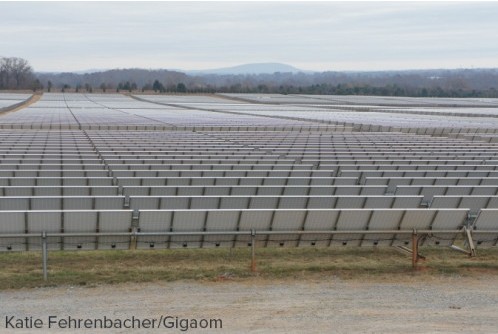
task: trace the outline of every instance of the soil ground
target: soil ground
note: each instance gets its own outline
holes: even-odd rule
[[[317,274],[301,278],[283,279],[267,279],[258,277],[212,281],[185,281],[142,283],[128,283],[113,285],[47,287],[30,289],[0,291],[1,311],[0,333],[33,333],[33,330],[5,329],[5,316],[41,318],[46,323],[48,316],[83,318],[102,318],[125,319],[134,316],[140,318],[159,318],[165,316],[194,319],[222,319],[222,329],[151,329],[133,330],[134,333],[188,332],[199,333],[402,333],[498,333],[498,276],[486,274],[480,277],[445,276],[429,277],[424,275],[411,277],[405,280],[397,279],[343,279],[327,274]],[[81,330],[49,330],[45,327],[41,332],[58,333],[69,332],[128,333],[132,331],[123,329]]]

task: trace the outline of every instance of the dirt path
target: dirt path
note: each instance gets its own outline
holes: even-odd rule
[[[15,112],[22,109],[26,108],[40,100],[43,94],[44,93],[37,93],[35,94],[34,94],[28,99],[21,104],[13,108],[14,109],[5,108],[5,111],[1,112],[0,111],[0,116],[5,115],[9,113]]]
[[[412,279],[408,282],[368,282],[356,280],[341,280],[334,277],[325,277],[309,280],[263,280],[256,278],[241,281],[128,284],[112,286],[43,288],[0,292],[1,311],[0,312],[0,333],[33,333],[34,331],[6,329],[6,316],[24,317],[28,316],[39,317],[46,323],[49,316],[84,318],[102,318],[125,319],[134,316],[138,318],[158,318],[169,315],[174,317],[195,319],[212,318],[222,320],[223,330],[190,330],[186,332],[212,333],[222,332],[227,333],[410,333],[496,333],[498,329],[498,277],[487,276],[480,278],[442,277],[423,282]],[[131,330],[110,329],[97,331],[47,330],[39,332],[60,333],[76,332],[127,333]],[[178,329],[133,330],[133,332],[144,333],[185,332]]]

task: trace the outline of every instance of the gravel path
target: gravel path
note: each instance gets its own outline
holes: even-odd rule
[[[264,280],[257,278],[239,281],[159,283],[88,287],[60,287],[0,292],[0,333],[131,333],[179,333],[183,332],[214,333],[220,332],[231,333],[393,333],[498,333],[498,277],[484,276],[480,279],[451,277],[447,278],[410,278],[408,282],[368,282],[356,280],[342,280],[331,277],[326,277],[308,280]],[[101,318],[105,316],[112,319],[141,318],[159,318],[163,315],[191,319],[213,318],[222,320],[223,329],[181,331],[181,323],[178,329],[132,330],[121,329],[89,330],[46,330],[50,314],[59,318]],[[45,322],[45,329],[33,330],[6,329],[6,316],[20,318],[32,316]]]

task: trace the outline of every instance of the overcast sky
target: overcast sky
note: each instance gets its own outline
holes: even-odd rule
[[[307,70],[389,70],[396,69],[498,67],[498,2],[365,2],[270,2],[147,2],[104,3],[50,2],[21,3],[17,2],[0,2],[0,56],[15,56],[28,59],[36,71],[75,71],[89,69],[129,68],[208,69],[257,62],[282,62]]]

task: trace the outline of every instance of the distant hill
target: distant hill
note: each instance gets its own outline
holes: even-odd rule
[[[149,91],[161,84],[163,88],[158,90],[169,92],[188,92],[211,93],[217,92],[234,93],[259,93],[360,95],[441,97],[487,97],[498,98],[498,69],[475,69],[396,71],[354,72],[305,72],[285,64],[265,63],[261,64],[250,64],[215,70],[183,73],[179,71],[134,69],[117,69],[94,73],[79,74],[75,73],[35,73],[41,85],[47,87],[49,81],[54,89],[62,89],[62,86],[80,90],[84,87],[92,87],[98,90],[105,86],[108,90],[138,90]]]
[[[252,63],[250,64],[245,64],[232,67],[223,68],[206,70],[197,70],[183,71],[186,73],[192,75],[216,74],[223,75],[233,75],[256,74],[272,74],[277,72],[284,73],[297,73],[301,72],[306,73],[312,73],[309,71],[305,71],[297,68],[290,65],[279,63]]]

